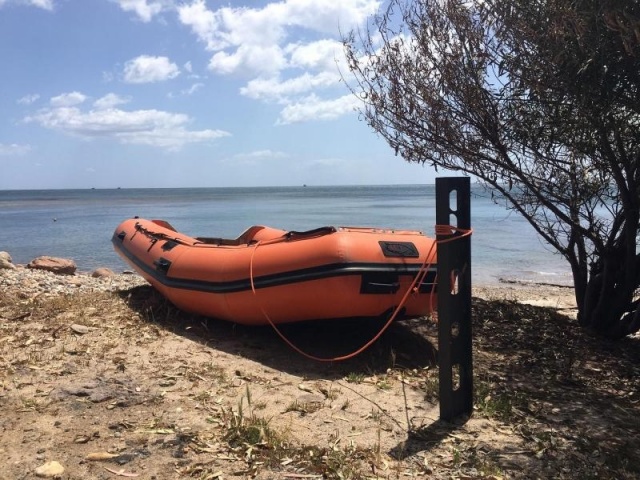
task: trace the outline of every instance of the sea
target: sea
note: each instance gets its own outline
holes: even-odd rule
[[[430,236],[435,236],[435,185],[377,185],[373,186],[317,186],[201,188],[33,190],[0,190],[0,251],[9,252],[15,264],[26,264],[41,254],[74,259],[80,272],[89,272],[99,267],[107,267],[119,273],[129,269],[112,248],[111,237],[119,222],[131,217],[166,220],[179,231],[191,236],[201,236],[235,238],[251,225],[266,225],[283,229],[302,231],[324,226],[361,226],[419,230]],[[491,285],[512,282],[570,285],[572,281],[568,264],[545,243],[522,217],[493,202],[490,193],[475,185],[471,188],[472,260],[472,284]]]

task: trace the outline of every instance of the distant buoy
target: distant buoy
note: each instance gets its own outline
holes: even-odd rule
[[[57,218],[54,217],[53,220],[55,223],[57,220]]]

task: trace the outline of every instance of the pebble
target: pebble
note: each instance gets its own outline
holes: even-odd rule
[[[46,478],[52,478],[60,476],[64,473],[65,469],[59,462],[55,461],[50,461],[40,466],[35,469],[35,473],[37,477]]]
[[[0,291],[17,294],[20,298],[29,299],[37,296],[52,297],[67,294],[75,294],[81,292],[121,291],[148,283],[139,275],[123,274],[117,274],[107,277],[92,277],[90,273],[77,273],[73,275],[59,275],[48,271],[32,269],[28,269],[21,265],[17,265],[15,269],[0,269]]]
[[[90,328],[86,326],[78,324],[74,324],[70,326],[70,329],[74,332],[82,335],[88,333],[90,330]]]
[[[107,277],[107,278],[115,276],[115,274],[112,270],[108,268],[103,267],[97,269],[92,272],[91,276],[94,278],[100,278]]]

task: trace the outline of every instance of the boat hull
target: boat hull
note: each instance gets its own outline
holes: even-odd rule
[[[291,232],[260,226],[251,227],[237,239],[193,238],[178,232],[164,221],[134,218],[123,221],[115,230],[112,241],[116,252],[151,284],[180,309],[197,314],[249,325],[277,324],[322,319],[381,316],[398,306],[425,262],[431,264],[423,283],[415,285],[403,306],[403,316],[422,316],[430,314],[435,307],[435,272],[436,252],[434,240],[414,231],[394,231],[370,228],[326,227],[307,232]]]

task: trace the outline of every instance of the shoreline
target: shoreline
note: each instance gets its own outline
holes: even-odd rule
[[[34,298],[41,295],[51,296],[91,291],[120,291],[143,285],[149,285],[147,281],[137,273],[126,270],[119,273],[109,271],[105,276],[93,276],[94,272],[78,271],[70,275],[57,274],[49,271],[29,268],[22,264],[14,264],[15,268],[7,269],[0,269],[0,289],[17,294],[21,298]],[[553,308],[573,317],[576,307],[572,286],[559,284],[516,281],[504,281],[497,284],[488,283],[472,285],[472,296],[490,301],[495,300],[512,301],[533,306]]]

